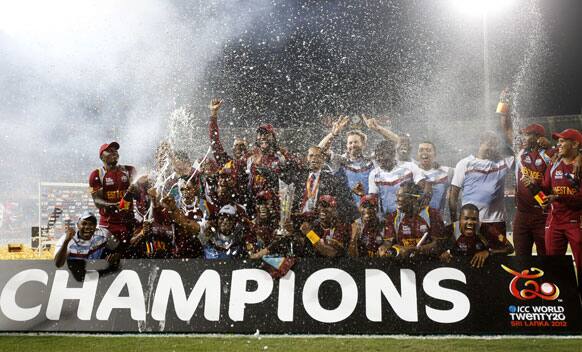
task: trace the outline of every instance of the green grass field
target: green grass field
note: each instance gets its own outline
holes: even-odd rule
[[[427,351],[469,351],[473,352],[482,351],[492,352],[501,351],[525,351],[529,352],[566,351],[582,352],[582,338],[554,339],[545,338],[489,339],[428,339],[362,338],[333,338],[319,337],[315,338],[251,337],[166,336],[160,337],[140,336],[55,336],[8,335],[0,337],[0,351],[22,351],[31,352],[52,351],[91,352],[104,351],[108,352],[193,351],[274,351],[295,352],[324,351],[328,352],[355,351],[397,351],[404,352]]]

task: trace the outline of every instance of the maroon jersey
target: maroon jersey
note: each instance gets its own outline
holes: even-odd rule
[[[548,223],[555,225],[573,223],[580,223],[582,215],[582,194],[579,181],[573,177],[574,163],[570,164],[566,164],[560,159],[549,167],[546,172],[542,185],[542,189],[548,194],[552,194],[560,196],[555,201],[551,203],[551,210]]]
[[[449,241],[448,249],[449,248],[453,256],[472,256],[476,253],[488,249],[487,245],[485,243],[486,241],[482,239],[479,235],[468,236],[461,234],[459,226],[459,222],[458,221],[445,227],[445,233],[448,237]]]
[[[344,244],[349,240],[352,226],[349,224],[338,222],[331,228],[323,228],[317,219],[313,225],[313,232],[315,232],[320,239],[322,241],[326,244],[333,247],[341,253],[345,252],[344,251]],[[318,256],[320,255],[316,252],[315,252],[312,244],[308,241],[306,241],[307,248],[306,249],[308,257],[309,256],[313,255]]]
[[[153,221],[150,225],[150,230],[144,234],[143,238],[128,249],[131,253],[130,257],[139,258],[164,259],[172,258],[172,252],[174,235],[173,226],[170,218],[165,209],[159,207],[155,207],[153,213]],[[138,231],[142,231],[141,227]]]
[[[409,217],[398,210],[387,214],[385,220],[385,238],[392,239],[394,244],[411,247],[416,246],[425,233],[429,233],[429,237],[423,244],[427,244],[431,238],[436,238],[442,234],[444,229],[444,225],[439,210],[427,207],[422,209],[418,215],[414,217]]]
[[[173,258],[179,259],[186,258],[194,258],[202,256],[203,250],[200,240],[194,235],[183,230],[181,227],[174,225],[175,234],[174,239]],[[188,219],[201,222],[203,215],[202,211],[196,207],[190,206],[184,206],[181,210]]]
[[[528,188],[528,187],[523,184],[522,177],[524,173],[533,178],[538,186],[542,183],[546,170],[551,162],[551,158],[555,153],[555,149],[543,150],[531,150],[521,149],[516,160],[516,204],[518,211],[527,212],[533,215],[543,215],[542,209],[538,202],[534,199],[534,196]]]
[[[277,151],[279,152],[267,155],[249,157],[247,163],[247,172],[249,175],[249,188],[252,194],[257,194],[262,191],[269,190],[277,192],[278,188],[278,180],[269,180],[264,176],[259,174],[257,168],[264,168],[269,170],[274,175],[279,176],[283,173],[284,169],[288,163],[295,165],[299,165],[299,161],[292,155],[284,151]]]
[[[374,257],[378,255],[378,249],[384,242],[389,240],[386,236],[386,230],[384,223],[380,222],[373,224],[364,224],[361,219],[357,219],[355,223],[358,233],[358,254],[362,257]]]
[[[122,199],[133,180],[135,173],[135,168],[132,166],[120,165],[112,170],[106,170],[103,167],[92,172],[89,177],[89,184],[92,193],[102,190],[104,200],[108,202],[113,202],[117,203]],[[128,210],[107,210],[103,208],[99,208],[100,218],[100,225],[106,226],[109,224],[124,224],[133,222],[134,217],[131,202]]]
[[[256,219],[255,222],[250,224],[250,228],[248,234],[245,238],[245,243],[247,251],[251,253],[255,252],[268,247],[272,244],[276,237],[277,224],[262,224],[256,223]]]

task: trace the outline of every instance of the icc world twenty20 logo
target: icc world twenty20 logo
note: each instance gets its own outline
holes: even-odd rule
[[[555,284],[547,282],[540,283],[534,280],[543,276],[544,272],[538,268],[532,267],[530,270],[526,269],[520,272],[514,270],[502,264],[501,267],[507,272],[515,276],[514,277],[509,284],[509,290],[512,295],[518,299],[523,300],[531,300],[537,298],[550,301],[557,299],[560,293],[559,289]],[[522,287],[520,290],[518,285]]]

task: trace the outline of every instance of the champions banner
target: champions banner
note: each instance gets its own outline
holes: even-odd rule
[[[77,281],[69,269],[55,269],[52,261],[0,261],[0,331],[88,332],[240,333],[251,334],[257,330],[269,334],[297,333],[310,334],[580,334],[582,330],[582,311],[571,256],[522,258],[510,257],[490,258],[483,269],[472,269],[465,259],[444,265],[437,262],[399,262],[382,259],[299,259],[286,276],[275,280],[254,261],[152,260],[123,260],[117,272],[99,272],[91,269],[104,263],[90,263],[83,281]]]

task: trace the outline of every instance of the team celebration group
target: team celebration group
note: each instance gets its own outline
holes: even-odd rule
[[[209,125],[210,149],[205,158],[192,163],[186,150],[174,150],[168,143],[161,143],[156,152],[156,167],[150,174],[138,177],[134,167],[118,164],[120,145],[116,142],[103,144],[98,152],[103,166],[90,173],[89,184],[99,215],[85,212],[74,226],[69,226],[56,245],[55,263],[59,267],[69,261],[106,258],[112,264],[123,258],[199,258],[225,260],[239,258],[262,259],[274,276],[284,274],[297,257],[389,257],[393,260],[419,259],[449,261],[456,257],[467,257],[471,266],[482,267],[491,255],[532,255],[534,242],[537,255],[563,255],[570,244],[578,272],[582,269],[582,196],[579,179],[582,166],[582,134],[576,128],[548,134],[541,124],[532,124],[513,134],[508,94],[503,92],[497,109],[503,136],[488,131],[481,135],[477,153],[460,160],[453,169],[436,163],[436,146],[430,141],[421,142],[413,159],[410,136],[396,134],[373,118],[362,117],[366,128],[347,130],[351,119],[341,116],[335,121],[330,131],[318,144],[313,144],[302,157],[289,152],[280,145],[275,129],[270,125],[258,126],[254,145],[249,146],[245,139],[235,138],[231,153],[226,151],[220,139],[218,114],[223,102],[217,99],[211,100]],[[505,177],[516,177],[516,209],[513,221],[513,244],[507,239],[504,195]],[[341,155],[331,150],[332,141],[340,138],[345,139],[346,153]],[[377,133],[384,139],[373,147],[367,143],[369,133]]]

